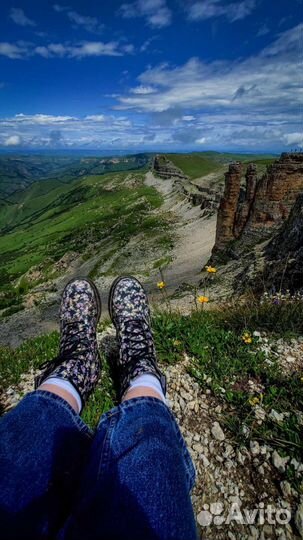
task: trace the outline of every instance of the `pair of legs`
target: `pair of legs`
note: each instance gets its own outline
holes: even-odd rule
[[[99,378],[100,368],[96,335],[96,329],[101,310],[99,295],[94,285],[86,280],[76,280],[68,285],[63,294],[61,309],[61,339],[59,356],[48,364],[36,381],[36,391],[27,395],[14,410],[4,416],[0,424],[0,535],[6,540],[67,539],[85,539],[100,540],[123,539],[195,540],[196,530],[190,497],[195,475],[192,462],[179,429],[165,402],[165,379],[157,365],[150,325],[148,304],[144,290],[135,278],[121,278],[114,283],[110,295],[110,313],[117,330],[120,352],[115,365],[119,384],[121,404],[102,416],[95,434],[91,433],[78,414]]]

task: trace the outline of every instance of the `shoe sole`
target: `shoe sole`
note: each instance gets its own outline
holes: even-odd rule
[[[114,325],[116,325],[115,324],[113,316],[112,302],[115,289],[119,282],[127,278],[127,279],[131,279],[135,281],[141,286],[145,293],[146,294],[147,302],[148,304],[148,298],[145,290],[141,282],[137,279],[131,275],[124,275],[116,278],[113,282],[109,293],[108,304],[108,311],[111,319]]]
[[[88,278],[83,277],[72,278],[65,286],[64,289],[65,291],[65,288],[76,280],[79,280],[87,282],[90,285],[94,292],[94,295],[97,306],[97,324],[99,321],[101,316],[102,308],[102,303],[101,299],[100,294],[97,287],[93,281]]]

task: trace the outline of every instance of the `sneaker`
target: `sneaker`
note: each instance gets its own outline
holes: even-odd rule
[[[139,281],[133,277],[124,276],[116,279],[111,288],[109,296],[109,312],[114,325],[117,331],[117,336],[119,344],[119,355],[116,368],[118,378],[120,399],[122,398],[129,386],[131,380],[143,374],[150,374],[155,376],[160,382],[164,395],[166,392],[166,378],[159,369],[157,365],[155,348],[151,328],[150,313],[147,296],[143,287]]]
[[[49,377],[58,377],[69,381],[77,390],[84,405],[89,395],[95,387],[100,375],[100,357],[97,344],[96,329],[101,313],[101,301],[99,293],[94,283],[87,279],[75,279],[68,283],[63,292],[60,310],[60,330],[61,334],[59,355],[41,366],[43,372],[34,380],[36,389]]]

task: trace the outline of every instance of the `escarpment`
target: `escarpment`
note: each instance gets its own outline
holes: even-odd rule
[[[165,179],[172,178],[178,178],[188,180],[188,176],[185,175],[182,170],[177,167],[168,159],[162,155],[155,155],[153,162],[153,169],[156,174],[161,178]]]
[[[216,213],[218,208],[223,190],[221,184],[216,184],[213,188],[206,176],[202,184],[185,175],[183,171],[172,163],[165,155],[156,155],[154,158],[152,167],[153,171],[156,175],[164,180],[173,179],[176,191],[185,196],[192,206],[200,206],[204,216],[208,217]]]
[[[253,245],[272,236],[287,219],[297,198],[303,191],[303,153],[283,153],[280,158],[272,164],[262,178],[258,179],[255,164],[248,165],[245,176],[245,184],[244,188],[242,182],[243,166],[239,163],[230,164],[228,171],[225,175],[225,190],[219,206],[217,224],[216,240],[213,252],[214,256],[229,249],[233,242],[237,241],[240,253],[244,242],[248,245]]]

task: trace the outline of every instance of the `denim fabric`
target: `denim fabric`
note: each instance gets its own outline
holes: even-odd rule
[[[6,540],[34,540],[38,539],[77,540],[123,540],[195,540],[197,536],[193,511],[189,494],[194,482],[195,474],[192,462],[179,429],[170,411],[164,403],[157,399],[149,397],[129,400],[103,415],[94,437],[80,418],[63,399],[48,392],[38,391],[28,395],[14,410],[3,417],[0,424],[0,535]]]

